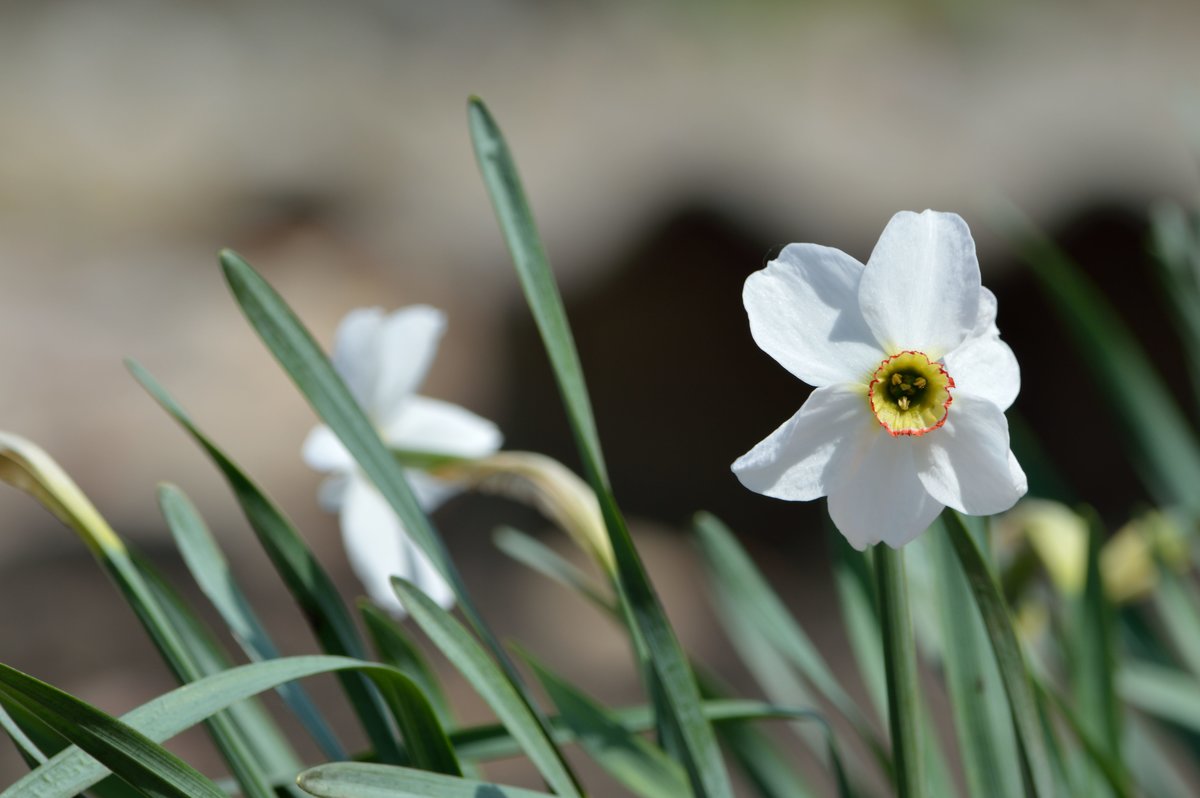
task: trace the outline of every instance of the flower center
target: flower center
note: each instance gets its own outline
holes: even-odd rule
[[[892,436],[921,436],[945,424],[952,399],[950,389],[954,387],[954,381],[941,364],[930,360],[923,352],[903,351],[884,360],[876,371],[868,387],[868,396],[871,408],[879,422]]]

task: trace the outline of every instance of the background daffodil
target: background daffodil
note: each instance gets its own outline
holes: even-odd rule
[[[443,312],[428,306],[410,306],[386,315],[379,307],[351,311],[340,324],[335,337],[333,364],[384,440],[409,467],[404,472],[423,510],[432,511],[460,489],[454,482],[435,476],[424,467],[448,460],[485,457],[498,451],[503,437],[495,424],[457,405],[415,394],[428,369],[446,324]],[[410,538],[394,512],[328,426],[314,427],[303,445],[304,460],[314,469],[332,474],[320,487],[319,500],[325,509],[339,514],[348,559],[373,601],[397,614],[403,613],[389,581],[395,575],[410,581],[445,608],[454,603],[454,593],[426,556]]]

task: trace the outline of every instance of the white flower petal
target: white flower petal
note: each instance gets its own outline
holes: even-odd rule
[[[469,458],[483,457],[496,452],[502,443],[502,436],[496,424],[457,405],[428,397],[413,395],[396,407],[391,417],[385,420],[381,433],[387,444],[396,449]]]
[[[446,501],[462,492],[462,487],[452,482],[437,478],[428,473],[415,469],[405,469],[405,475],[406,479],[420,507],[427,513],[431,513],[440,507]]]
[[[344,503],[346,492],[353,477],[346,473],[327,478],[319,485],[317,497],[319,506],[327,512],[335,513],[339,512]]]
[[[859,310],[858,287],[864,269],[860,263],[839,250],[811,244],[791,244],[763,269],[750,275],[745,283],[743,298],[754,340],[763,350],[804,382],[817,387],[846,382],[866,382],[884,356]]]
[[[321,425],[311,429],[302,446],[302,458],[309,467],[322,472],[347,472],[355,468],[355,461],[348,451],[329,427]]]
[[[869,409],[862,385],[834,385],[816,389],[796,414],[734,463],[732,469],[744,486],[763,495],[795,501],[811,500],[829,494],[829,482],[839,473],[840,461],[853,452],[853,442],[860,436],[879,426]]]
[[[384,318],[384,311],[378,307],[353,309],[341,321],[336,332],[331,360],[334,367],[360,405],[370,413],[375,399],[379,373],[379,334]]]
[[[1016,358],[1011,349],[996,335],[986,335],[975,338],[970,338],[952,352],[946,355],[944,360],[946,369],[955,382],[954,396],[956,403],[961,395],[968,394],[985,399],[993,403],[1001,410],[1006,410],[1015,401],[1020,389],[1020,369]]]
[[[378,375],[373,409],[377,420],[381,421],[391,415],[392,411],[416,391],[431,365],[446,324],[445,313],[435,308],[423,304],[397,310],[385,318],[379,330]]]
[[[945,425],[922,440],[929,445],[919,448],[917,465],[921,482],[932,496],[940,502],[964,513],[975,515],[989,515],[1009,509],[1027,490],[1026,478],[1010,452],[1008,425],[1003,413],[997,405],[988,400],[964,393],[956,395]]]
[[[918,350],[935,360],[959,346],[978,322],[981,287],[980,274],[973,241],[966,223],[957,214],[928,211],[922,213],[900,212],[895,215],[884,230],[864,270],[859,289],[859,301],[866,323],[889,354],[905,350]]]
[[[399,520],[385,500],[371,484],[362,478],[352,478],[347,488],[341,512],[341,522],[345,548],[352,567],[370,597],[382,607],[395,614],[403,614],[403,609],[390,585],[391,576],[398,576],[410,580],[444,608],[453,604],[453,592],[423,553],[408,536]]]
[[[839,530],[854,547],[861,550],[874,543],[883,542],[895,548],[910,542],[923,532],[944,507],[928,494],[917,475],[917,451],[923,446],[924,438],[892,437],[881,428],[871,435],[868,443],[848,467],[841,480],[831,490],[828,503],[830,516]]]
[[[980,292],[979,307],[975,325],[969,337],[983,336],[988,334],[999,335],[999,331],[996,326],[998,307],[998,302],[993,292],[985,287],[981,287]]]

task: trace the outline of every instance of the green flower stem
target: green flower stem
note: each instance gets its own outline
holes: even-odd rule
[[[898,798],[919,798],[925,794],[921,769],[922,759],[918,729],[920,700],[915,646],[908,600],[903,552],[880,544],[873,551],[882,631],[888,698],[889,725],[892,742],[896,787]]]

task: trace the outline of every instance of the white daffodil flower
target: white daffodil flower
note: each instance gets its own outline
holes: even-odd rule
[[[461,407],[414,393],[430,367],[446,322],[443,312],[428,306],[410,306],[386,315],[381,308],[356,309],[348,314],[337,328],[332,363],[389,447],[413,463],[441,458],[475,458],[491,455],[499,449],[502,437],[496,425]],[[332,474],[320,487],[319,501],[326,510],[339,513],[346,552],[354,571],[373,600],[395,614],[404,612],[390,585],[391,576],[400,576],[415,584],[444,608],[453,605],[454,597],[450,587],[403,527],[393,510],[328,426],[314,427],[303,445],[303,458],[311,468]],[[460,490],[457,486],[413,466],[404,471],[420,505],[429,513]]]
[[[973,239],[961,216],[927,210],[923,213],[900,212],[890,220],[865,266],[839,250],[812,244],[791,244],[763,269],[746,279],[743,298],[755,342],[790,372],[816,388],[796,414],[732,465],[743,485],[767,496],[802,502],[828,496],[829,514],[846,539],[859,550],[881,541],[896,548],[919,536],[946,505],[966,514],[987,515],[1009,509],[1027,490],[1026,477],[1010,451],[1005,411],[1019,394],[1019,366],[995,325],[997,305],[994,295],[982,286]]]

